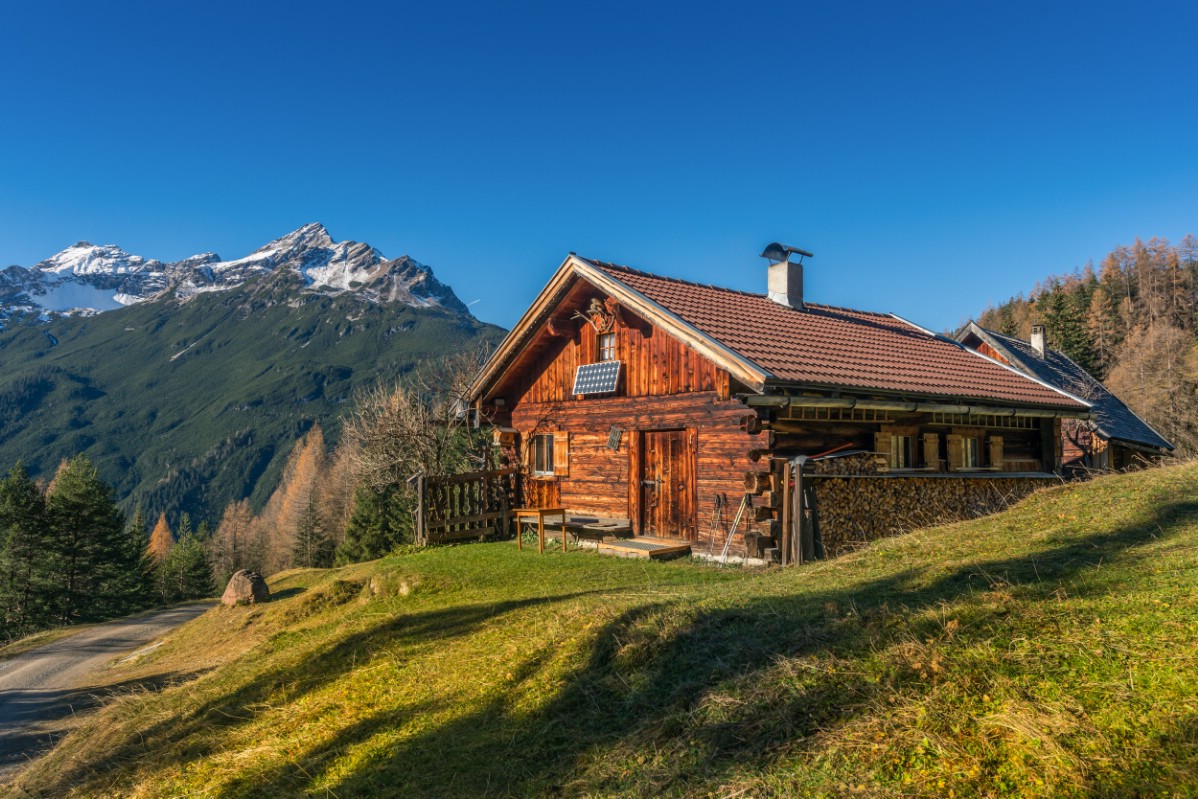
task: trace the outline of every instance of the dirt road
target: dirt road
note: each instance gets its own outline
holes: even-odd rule
[[[179,625],[196,617],[212,607],[212,603],[197,603],[162,610],[98,625],[0,662],[0,779],[55,743],[65,730],[74,714],[94,706],[105,689],[95,688],[97,674],[113,661],[145,645]]]

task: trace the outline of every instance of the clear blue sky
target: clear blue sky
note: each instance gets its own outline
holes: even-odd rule
[[[83,238],[169,261],[209,249],[233,259],[311,220],[325,223],[335,238],[370,242],[391,257],[406,253],[430,265],[484,319],[509,327],[569,251],[709,283],[763,291],[762,245],[776,239],[813,250],[806,295],[814,301],[896,312],[937,329],[950,327],[1050,274],[1071,270],[1134,238],[1198,233],[1198,11],[1192,3],[934,2],[892,3],[569,3],[10,3],[0,28],[0,263],[29,265]]]

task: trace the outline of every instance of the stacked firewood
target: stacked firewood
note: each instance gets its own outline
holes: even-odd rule
[[[1045,485],[1044,481],[1024,478],[950,479],[911,476],[889,479],[822,478],[814,480],[819,532],[827,555],[833,556],[859,548],[869,541],[925,527],[984,516],[1004,509],[1037,488]]]
[[[873,453],[862,453],[838,458],[831,458],[809,462],[804,468],[805,473],[816,474],[860,475],[867,474],[877,474],[880,470],[878,456]]]

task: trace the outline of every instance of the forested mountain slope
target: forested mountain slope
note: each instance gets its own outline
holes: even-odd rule
[[[1026,297],[1020,296],[985,311],[978,320],[982,326],[1027,340],[1032,324],[1045,323],[1048,346],[1060,350],[1100,380],[1142,417],[1176,445],[1179,456],[1198,454],[1198,340],[1195,333],[1198,314],[1198,238],[1187,236],[1177,246],[1157,238],[1116,249],[1103,259],[1097,272],[1090,266],[1073,273],[1049,277]]]
[[[449,289],[432,279],[430,270],[406,259],[386,261],[374,250],[358,244],[361,270],[344,269],[347,261],[319,226],[307,226],[232,264],[242,267],[244,282],[185,293],[168,287],[155,297],[93,315],[12,314],[0,334],[0,466],[22,461],[33,474],[49,480],[61,459],[85,452],[122,497],[143,501],[148,516],[185,511],[214,523],[227,502],[249,495],[259,505],[273,488],[286,455],[298,437],[316,422],[335,440],[341,410],[359,388],[397,379],[422,359],[476,347],[499,338],[502,330],[473,318]],[[314,280],[315,268],[341,275]]]

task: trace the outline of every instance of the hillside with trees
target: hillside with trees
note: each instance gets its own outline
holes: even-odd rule
[[[248,568],[269,575],[292,567],[319,568],[377,558],[413,540],[414,493],[407,479],[417,472],[437,476],[485,467],[490,456],[487,434],[471,428],[468,418],[460,413],[467,387],[486,352],[479,350],[427,361],[393,385],[380,385],[359,395],[340,421],[343,433],[335,446],[328,447],[321,427],[316,425],[299,438],[288,455],[278,485],[258,513],[245,498],[228,503],[206,547],[214,580],[221,586],[236,569]]]
[[[1026,297],[1022,295],[985,311],[978,320],[982,326],[1027,340],[1033,324],[1045,324],[1048,345],[1064,353],[1104,383],[1130,407],[1176,445],[1178,456],[1198,455],[1198,251],[1198,237],[1186,236],[1177,246],[1158,238],[1116,248],[1104,258],[1096,271],[1091,264],[1074,272],[1047,278]]]
[[[165,511],[175,525],[182,512],[214,524],[229,501],[245,498],[260,511],[277,485],[293,442],[317,424],[332,444],[340,438],[340,419],[357,395],[379,384],[391,384],[426,360],[496,342],[504,331],[474,318],[450,289],[405,258],[376,263],[381,256],[367,245],[353,245],[361,269],[343,277],[359,276],[342,289],[317,286],[305,269],[329,259],[338,268],[346,265],[327,235],[300,237],[312,225],[270,244],[250,257],[263,265],[235,286],[181,295],[174,289],[117,310],[61,315],[10,310],[0,316],[0,465],[22,462],[33,477],[48,480],[61,460],[85,453],[126,509],[139,500],[152,520]]]

